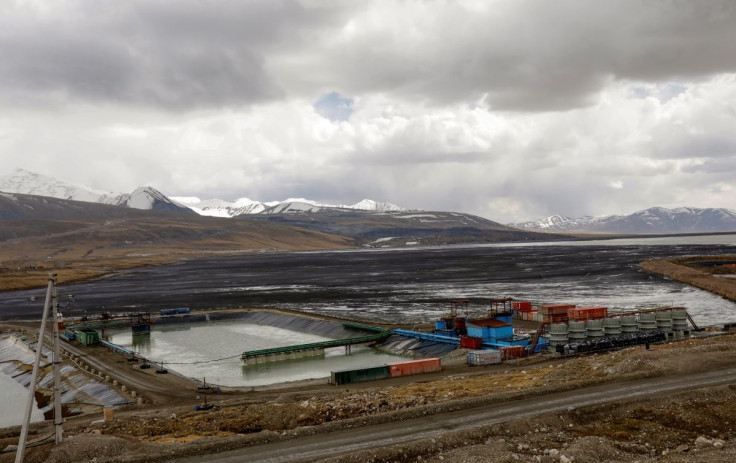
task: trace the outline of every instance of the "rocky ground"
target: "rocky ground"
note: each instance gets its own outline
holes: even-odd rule
[[[194,411],[191,405],[138,409],[120,412],[114,421],[92,423],[90,419],[70,419],[65,426],[67,438],[61,446],[46,445],[30,449],[26,462],[119,461],[154,461],[211,452],[271,440],[405,418],[583,387],[629,379],[720,369],[736,364],[736,333],[655,346],[650,350],[638,346],[619,351],[564,360],[550,359],[538,363],[506,364],[488,367],[464,367],[459,356],[446,360],[443,376],[404,378],[401,382],[384,381],[344,387],[295,387],[236,396],[209,396],[218,406],[211,411]],[[465,431],[450,432],[439,437],[396,447],[360,452],[331,461],[424,461],[439,462],[520,461],[562,462],[569,461],[736,461],[736,386],[732,385],[627,403],[589,407]],[[17,441],[11,429],[0,435],[0,449]],[[1,454],[0,462],[12,461],[12,454]],[[39,426],[35,435],[44,436],[49,430]]]

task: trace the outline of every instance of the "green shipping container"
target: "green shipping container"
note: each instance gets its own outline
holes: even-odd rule
[[[369,381],[381,379],[385,379],[390,377],[390,370],[387,364],[382,366],[372,367],[360,369],[336,371],[331,372],[331,377],[330,384],[339,385],[353,383]]]
[[[81,330],[76,332],[77,338],[81,344],[86,345],[93,345],[99,343],[99,333],[94,330]]]

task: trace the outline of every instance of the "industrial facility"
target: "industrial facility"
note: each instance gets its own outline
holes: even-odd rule
[[[356,335],[305,344],[290,345],[243,352],[240,357],[244,366],[325,355],[325,349],[340,347],[350,356],[353,345],[381,346],[391,338],[413,339],[424,345],[445,345],[445,353],[459,348],[467,349],[467,365],[489,365],[539,355],[574,355],[685,338],[698,329],[686,309],[679,307],[666,307],[614,313],[603,307],[578,307],[574,304],[535,305],[530,301],[506,297],[489,299],[486,307],[471,314],[469,298],[452,300],[446,313],[433,322],[433,329],[425,330],[390,329],[349,322],[342,323],[343,333],[354,331]],[[69,342],[75,340],[84,345],[100,344],[113,350],[135,357],[134,352],[105,340],[105,329],[130,327],[135,335],[148,335],[152,324],[173,319],[189,319],[189,308],[163,309],[156,317],[149,313],[129,314],[115,317],[101,316],[97,319],[80,321],[70,326],[60,337]],[[419,360],[336,371],[332,371],[330,382],[336,385],[437,371],[441,370],[441,359],[435,356]]]

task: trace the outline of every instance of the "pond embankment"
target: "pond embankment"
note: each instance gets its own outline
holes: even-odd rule
[[[736,256],[704,256],[700,257],[656,259],[640,262],[639,267],[647,272],[657,274],[719,295],[731,301],[736,302],[736,280],[727,278],[718,277],[719,274],[714,272],[714,267],[705,266],[699,267],[696,263],[700,261],[725,260],[735,260]]]
[[[114,406],[128,403],[127,399],[121,396],[117,391],[106,384],[90,376],[67,362],[63,362],[60,369],[63,415],[68,416],[86,413],[100,413],[103,406]],[[30,385],[36,346],[36,341],[21,334],[0,334],[0,374],[8,385],[12,386],[12,381],[26,390]],[[35,398],[36,406],[32,416],[33,421],[50,419],[53,413],[53,399],[52,395],[53,379],[51,353],[44,345]],[[9,419],[0,421],[0,426],[10,426],[20,424],[26,402],[27,392],[20,391],[20,396],[17,387],[10,387],[0,392],[4,400],[3,415]]]

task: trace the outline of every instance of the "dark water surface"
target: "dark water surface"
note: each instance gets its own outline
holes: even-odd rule
[[[515,245],[490,245],[380,250],[260,254],[193,260],[173,265],[132,269],[112,277],[90,282],[59,286],[62,308],[66,303],[65,294],[75,294],[72,315],[102,311],[156,311],[167,308],[186,307],[193,309],[258,306],[277,306],[382,321],[420,321],[432,319],[446,309],[448,300],[459,297],[473,298],[477,312],[482,311],[482,299],[506,296],[542,303],[566,302],[581,306],[602,305],[615,310],[670,304],[685,305],[701,324],[736,320],[736,304],[695,288],[642,272],[637,267],[638,262],[657,257],[730,254],[736,253],[736,235],[709,236]],[[44,289],[0,293],[0,319],[39,319],[42,311]],[[60,271],[59,282],[63,284],[64,276]],[[31,303],[31,295],[40,298]]]

